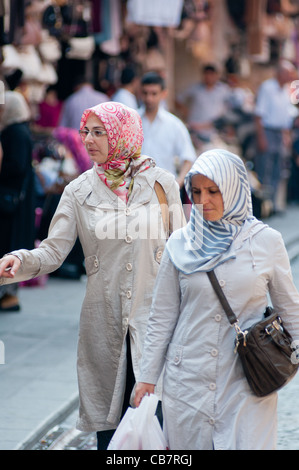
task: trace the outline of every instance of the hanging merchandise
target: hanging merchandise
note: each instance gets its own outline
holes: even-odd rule
[[[52,85],[56,83],[58,78],[55,68],[51,63],[42,63],[39,72],[38,77],[37,75],[36,80],[46,85]]]
[[[1,46],[7,43],[7,36],[5,32],[5,2],[4,0],[0,0],[0,46]]]
[[[109,0],[92,0],[91,9],[92,7],[92,32],[93,32],[96,44],[100,44],[107,40],[111,39],[111,14],[110,16],[111,9],[111,5]]]
[[[42,24],[44,28],[48,30],[50,35],[53,36],[57,37],[61,36],[62,32],[63,23],[63,19],[60,8],[59,6],[55,4],[50,4],[52,5],[47,6],[43,13],[42,20]]]
[[[14,45],[10,44],[5,44],[7,45],[2,46],[2,51],[3,57],[2,68],[5,72],[9,72],[16,69],[21,69],[21,59],[17,49]]]
[[[85,60],[89,60],[91,57],[95,49],[95,42],[92,36],[86,37],[76,37],[70,38],[68,42],[69,46],[66,51],[66,58],[70,59]]]
[[[252,0],[246,4],[247,33],[248,41],[248,53],[251,55],[257,55],[265,56],[265,37],[263,29],[265,15],[267,2],[264,0]]]
[[[57,80],[57,75],[55,69],[51,63],[42,62],[41,58],[36,48],[32,45],[20,46],[16,47],[12,45],[6,45],[2,47],[4,60],[2,66],[4,73],[9,73],[13,70],[20,70],[22,73],[22,80],[27,81],[34,80],[46,84],[54,84]]]
[[[120,43],[120,38],[122,34],[121,11],[120,4],[118,0],[110,0],[110,25],[111,37],[107,40],[101,43],[101,50],[108,55],[116,55],[120,54],[121,50]]]
[[[61,46],[58,40],[54,37],[50,35],[48,30],[43,29],[42,32],[42,39],[38,47],[39,52],[43,60],[51,63],[55,62],[60,59],[62,53],[61,50]]]
[[[85,37],[89,35],[90,20],[90,6],[85,4],[87,3],[82,0],[74,0],[71,4],[66,1],[60,2],[56,0],[46,7],[42,16],[42,22],[43,28],[47,29],[50,35],[62,39],[66,40],[71,37]]]
[[[151,26],[161,26],[176,27],[180,24],[183,6],[183,0],[168,0],[167,2],[159,0],[128,0],[127,7],[128,16],[127,17],[127,21],[133,23]]]
[[[8,22],[7,42],[9,44],[19,44],[23,33],[23,29],[25,24],[25,0],[10,0],[7,5],[5,2],[5,14],[7,14],[8,19],[7,24]],[[6,7],[9,9],[6,12]]]
[[[43,16],[43,27],[47,30],[50,37],[54,36],[65,44],[65,56],[67,59],[86,60],[90,59],[95,49],[95,40],[90,34],[90,23],[91,21],[90,6],[81,0],[76,0],[70,4],[64,1],[57,0],[50,5],[45,10]],[[55,44],[50,44],[48,40],[42,49],[53,48],[52,51],[55,55]]]
[[[20,64],[19,68],[23,71],[23,80],[33,80],[37,79],[41,69],[42,64],[38,53],[36,49],[33,45],[24,45],[17,48],[20,60]]]
[[[24,26],[22,31],[22,35],[20,40],[20,44],[25,45],[33,45],[37,47],[40,43],[42,39],[42,29],[41,20],[42,14],[44,7],[42,3],[37,1],[33,1],[29,2],[26,2],[25,7],[25,15]]]

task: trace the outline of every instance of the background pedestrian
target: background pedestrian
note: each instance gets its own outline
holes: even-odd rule
[[[257,154],[255,160],[255,167],[259,180],[264,186],[268,187],[271,192],[272,212],[276,212],[281,209],[278,205],[278,193],[280,185],[283,179],[283,165],[285,158],[290,156],[291,152],[291,136],[290,132],[293,124],[294,119],[298,112],[290,99],[290,91],[287,85],[290,83],[294,76],[295,68],[289,61],[283,60],[278,63],[275,76],[263,82],[260,86],[257,95],[256,106],[255,110],[256,124]]]
[[[84,77],[78,76],[74,82],[73,93],[69,97],[64,100],[61,112],[59,123],[59,127],[69,127],[77,130],[79,127],[82,114],[86,108],[91,107],[103,102],[108,101],[107,95],[99,91],[95,90],[92,84]]]
[[[13,249],[24,248],[30,249],[34,247],[35,233],[35,205],[34,174],[32,164],[32,141],[29,123],[31,116],[29,108],[24,98],[20,93],[8,90],[5,94],[5,102],[1,119],[1,141],[3,152],[2,164],[0,170],[0,245],[0,255],[2,256]],[[7,286],[0,286],[0,312],[20,311],[20,306],[18,296],[18,283]],[[13,198],[17,201],[13,210],[9,210],[10,202]]]
[[[143,153],[152,156],[155,160],[158,166],[169,171],[175,176],[180,187],[182,189],[185,176],[191,167],[196,158],[195,151],[188,130],[182,121],[176,116],[165,109],[164,103],[167,92],[164,79],[157,72],[148,72],[141,78],[141,97],[143,104],[139,111],[141,116],[144,133],[144,141],[142,149]]]
[[[112,100],[124,104],[129,107],[134,109],[138,109],[138,98],[137,100],[140,84],[140,79],[137,73],[136,68],[131,63],[122,69],[120,80],[120,86],[117,90],[112,96]]]

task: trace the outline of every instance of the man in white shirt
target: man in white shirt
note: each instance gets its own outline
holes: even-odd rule
[[[137,75],[134,67],[128,64],[122,71],[120,80],[121,84],[120,88],[116,91],[112,97],[112,101],[119,102],[129,107],[137,110],[138,108],[137,94],[140,82],[138,75]]]
[[[276,76],[266,80],[261,84],[258,91],[255,111],[255,115],[257,138],[257,155],[255,163],[257,175],[262,184],[268,186],[272,194],[273,211],[276,212],[277,195],[279,186],[282,176],[282,168],[284,154],[290,149],[290,131],[292,127],[293,121],[297,113],[295,106],[291,103],[290,92],[288,85],[294,77],[295,67],[287,61],[284,60],[279,62],[276,71]]]
[[[165,109],[161,104],[165,99],[167,93],[164,80],[160,75],[154,72],[148,72],[141,78],[141,97],[143,105],[139,110],[142,120],[144,135],[144,141],[142,149],[142,153],[148,155],[153,158],[158,166],[167,170],[176,176],[178,184],[182,189],[185,176],[191,167],[196,158],[196,154],[188,130],[182,121],[176,116]]]

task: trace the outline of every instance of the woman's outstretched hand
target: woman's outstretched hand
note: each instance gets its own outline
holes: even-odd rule
[[[139,406],[144,395],[149,394],[153,394],[154,392],[155,386],[156,385],[147,383],[140,382],[136,384],[135,394],[134,403],[137,408]]]
[[[21,265],[21,261],[20,260],[17,256],[12,255],[8,255],[0,259],[0,277],[10,278],[14,278],[14,277],[16,273],[19,269]]]

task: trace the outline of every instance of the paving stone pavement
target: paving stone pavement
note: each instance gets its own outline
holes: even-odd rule
[[[22,308],[21,313],[0,313],[0,339],[5,347],[5,364],[0,364],[0,450],[7,450],[27,448],[52,426],[66,417],[78,405],[78,392],[76,372],[76,355],[80,309],[83,300],[85,288],[85,278],[79,281],[67,280],[55,278],[50,278],[44,287],[25,287],[20,289],[20,296]]]

